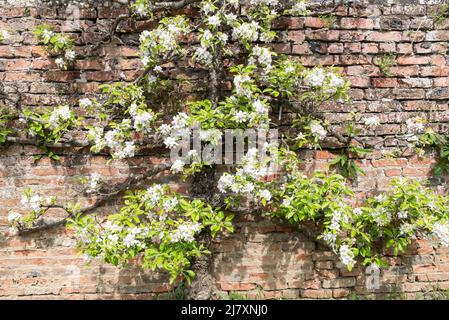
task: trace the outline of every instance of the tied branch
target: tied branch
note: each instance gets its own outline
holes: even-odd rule
[[[92,213],[101,206],[112,200],[121,193],[131,188],[136,188],[144,184],[146,179],[157,177],[157,175],[165,171],[170,168],[170,164],[166,163],[166,164],[155,165],[152,169],[142,174],[128,177],[124,182],[116,185],[106,193],[100,193],[94,204],[78,210],[73,210],[66,206],[60,205],[54,205],[46,206],[44,213],[51,209],[61,209],[65,211],[67,215],[62,219],[52,222],[45,222],[39,225],[31,227],[27,227],[19,226],[18,230],[18,234],[22,236],[31,234],[36,232],[50,229],[65,224],[69,218],[74,218]]]
[[[329,125],[326,129],[332,136],[336,138],[339,143],[343,146],[346,146],[351,144],[353,140],[360,144],[363,147],[365,147],[365,142],[358,137],[348,136],[346,136],[341,133],[333,127]],[[315,118],[324,122],[326,119],[324,115],[316,112],[307,112],[300,107],[291,103],[286,104],[290,109],[296,113],[301,115],[302,116],[311,115]]]
[[[200,2],[202,0],[181,0],[177,1],[165,1],[159,2],[153,1],[152,5],[151,5],[153,10],[173,10],[180,9],[194,3]]]
[[[134,13],[123,14],[118,16],[114,21],[109,29],[108,33],[101,38],[100,41],[91,47],[90,52],[93,52],[100,48],[102,45],[111,43],[114,37],[117,32],[121,22],[133,17]],[[172,1],[154,2],[151,4],[151,8],[153,11],[164,10],[173,10],[180,9],[194,3],[200,2],[200,0],[182,0],[178,1]]]
[[[98,42],[91,48],[91,52],[94,52],[104,44],[106,44],[111,43],[114,36],[117,32],[119,26],[121,22],[126,20],[132,16],[132,14],[122,14],[117,17],[111,26],[108,33]]]

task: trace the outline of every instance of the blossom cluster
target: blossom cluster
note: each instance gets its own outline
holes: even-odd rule
[[[202,247],[196,243],[196,235],[205,229],[213,235],[224,229],[232,230],[230,218],[226,218],[222,213],[214,211],[199,200],[190,201],[177,194],[170,192],[167,185],[154,184],[147,189],[130,193],[126,197],[125,205],[119,212],[102,222],[92,216],[80,217],[71,221],[71,226],[75,231],[80,249],[91,259],[98,257],[114,264],[123,263],[139,254],[143,255],[146,266],[152,269],[161,268],[170,272],[173,281],[180,275],[186,277],[186,269],[188,269],[191,256],[198,256],[204,253]],[[205,226],[213,226],[210,230]]]
[[[187,33],[189,29],[188,21],[183,16],[177,16],[172,18],[165,18],[161,20],[158,28],[151,31],[145,30],[140,35],[140,48],[142,64],[147,68],[154,69],[157,65],[157,64],[170,57],[178,55],[184,55],[185,51],[179,43],[179,37]]]
[[[1,43],[6,40],[9,40],[11,37],[10,33],[6,30],[0,30],[0,43]]]
[[[266,187],[266,183],[262,180],[271,173],[270,163],[273,157],[262,156],[258,149],[252,147],[241,160],[241,165],[236,170],[235,174],[225,173],[221,176],[217,184],[217,187],[222,194],[230,193],[236,196],[244,196],[248,199],[254,201],[259,201],[264,205],[268,203],[272,200],[272,193]],[[275,146],[270,146],[271,151],[275,150]]]
[[[92,193],[96,192],[99,188],[101,184],[102,180],[101,175],[97,173],[93,173],[90,177],[90,179],[88,185],[88,189],[85,191],[88,193]]]
[[[76,59],[76,54],[74,50],[74,41],[66,35],[62,33],[57,33],[53,31],[51,26],[44,24],[39,26],[35,29],[34,33],[41,42],[43,42],[52,53],[59,55],[55,60],[55,62],[59,68],[66,70],[71,63]]]
[[[64,105],[56,108],[51,111],[49,118],[49,123],[51,128],[55,128],[59,126],[61,122],[62,123],[65,123],[71,119],[74,115],[73,111],[71,109],[68,105]]]
[[[303,77],[304,85],[314,89],[318,91],[317,95],[318,94],[322,94],[327,99],[330,97],[337,96],[340,92],[345,90],[349,85],[345,79],[340,75],[336,72],[338,71],[334,68],[329,68],[315,67],[315,68],[308,70],[304,72]]]
[[[108,123],[110,130],[105,130],[104,126],[93,126],[89,127],[88,138],[91,143],[91,150],[94,152],[99,152],[105,148],[109,148],[111,155],[114,159],[121,159],[133,157],[137,150],[137,142],[133,137],[132,132],[137,132],[143,137],[149,134],[153,131],[153,125],[157,118],[155,113],[147,106],[142,88],[132,85],[113,85],[109,86],[104,86],[103,89],[109,96],[108,100],[104,102],[102,106],[96,101],[86,98],[79,100],[79,105],[88,110],[98,113],[97,107],[104,109],[104,114],[100,114],[100,121],[102,118],[113,118],[114,114],[108,114],[109,111],[108,106],[122,110],[122,114],[129,115],[129,117],[122,117],[120,122],[113,120]]]

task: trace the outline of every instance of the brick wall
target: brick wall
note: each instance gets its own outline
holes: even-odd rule
[[[421,159],[407,152],[396,158],[385,157],[387,153],[406,143],[402,136],[406,131],[405,120],[418,115],[427,117],[435,129],[442,132],[447,130],[449,90],[449,66],[448,61],[449,19],[436,26],[430,16],[432,1],[352,1],[350,5],[338,9],[335,26],[328,28],[317,17],[299,18],[284,18],[277,22],[282,41],[274,45],[277,51],[295,56],[309,67],[318,64],[342,66],[351,83],[352,108],[368,116],[378,115],[383,125],[375,132],[363,132],[365,140],[377,148],[360,163],[368,175],[359,177],[354,186],[361,198],[377,190],[384,190],[391,178],[399,176],[430,180],[438,190],[445,191],[445,178],[432,178],[431,171],[435,161],[430,154]],[[382,295],[393,292],[401,292],[413,298],[418,292],[449,288],[449,251],[422,240],[417,241],[404,256],[390,258],[392,267],[382,272],[380,290],[367,293],[364,273],[357,269],[352,272],[345,271],[332,253],[291,227],[263,218],[249,215],[237,218],[236,234],[215,243],[213,249],[215,255],[213,271],[219,289],[224,292],[235,291],[254,296],[304,298],[343,298],[353,293]],[[86,56],[88,46],[98,41],[116,16],[124,12],[119,2],[89,1],[87,6],[80,8],[80,25],[67,18],[67,6],[46,5],[36,0],[33,7],[20,6],[21,1],[0,1],[0,28],[13,30],[10,44],[0,45],[0,79],[4,91],[14,96],[15,87],[23,93],[23,105],[30,107],[72,103],[85,94],[95,93],[101,83],[116,80],[133,80],[138,74],[137,42],[138,32],[149,26],[144,21],[126,22],[121,25],[119,34],[121,41],[117,39],[94,54]],[[117,268],[97,262],[85,267],[83,258],[77,256],[72,235],[62,227],[19,238],[0,235],[0,298],[128,298],[149,298],[169,290],[165,275],[140,270],[136,267]],[[57,163],[44,159],[35,163],[32,157],[39,152],[35,147],[13,145],[0,150],[0,231],[6,230],[8,209],[20,209],[19,194],[27,185],[45,195],[55,195],[67,201],[76,198],[86,204],[79,194],[77,179],[98,171],[112,182],[124,180],[128,174],[163,161],[161,152],[139,156],[130,161],[106,163],[107,157],[63,151],[61,161]],[[32,30],[44,20],[76,38],[77,51],[86,57],[77,61],[73,71],[59,71],[32,35]],[[305,170],[325,169],[328,160],[334,156],[328,151],[303,151]],[[379,69],[380,59],[385,52],[394,52],[398,57],[389,77],[383,77]],[[348,110],[324,105],[323,111],[335,126],[349,117]],[[110,212],[118,206],[118,201],[109,203],[102,211]],[[63,213],[54,210],[49,218],[56,218]],[[179,189],[186,190],[183,184],[174,184]]]

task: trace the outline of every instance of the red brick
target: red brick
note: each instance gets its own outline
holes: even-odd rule
[[[384,88],[393,87],[397,87],[398,83],[396,78],[373,78],[372,81],[374,87]]]
[[[328,299],[332,298],[333,294],[332,290],[328,289],[328,290],[323,289],[321,290],[302,290],[301,293],[301,297],[305,298],[320,299]]]
[[[327,25],[326,20],[315,17],[307,17],[305,20],[305,26],[307,27],[314,28],[318,29],[327,27]]]
[[[425,65],[430,63],[431,62],[431,58],[427,56],[408,56],[404,57],[399,57],[396,59],[396,63],[399,65]]]
[[[241,291],[245,291],[252,290],[256,288],[256,285],[254,284],[249,283],[233,282],[221,282],[220,285],[221,289],[225,291],[234,291],[238,290]]]
[[[401,41],[402,35],[402,33],[397,31],[392,31],[382,32],[375,31],[368,33],[366,37],[366,41],[383,42],[387,42],[392,41],[394,42]]]

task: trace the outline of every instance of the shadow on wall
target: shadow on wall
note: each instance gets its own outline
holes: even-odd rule
[[[0,299],[9,299],[31,298],[40,299],[44,298],[55,299],[147,299],[152,298],[159,293],[168,291],[172,288],[168,284],[168,276],[144,270],[134,265],[125,268],[108,265],[95,261],[88,265],[82,256],[77,255],[74,238],[64,227],[23,237],[9,238],[2,236],[0,240]]]
[[[265,218],[247,216],[241,217],[237,223],[239,228],[234,235],[217,243],[214,248],[215,256],[213,271],[221,295],[225,296],[231,292],[235,292],[244,297],[253,298],[326,299],[359,297],[373,299],[383,299],[414,298],[436,291],[449,289],[449,263],[448,258],[449,249],[439,248],[434,244],[423,240],[416,240],[405,254],[395,257],[390,253],[385,253],[385,258],[390,262],[390,267],[382,270],[378,275],[359,267],[349,271],[338,261],[338,257],[327,248],[288,225],[283,225]]]
[[[421,240],[416,241],[407,253],[399,257],[387,256],[391,266],[380,274],[378,289],[372,290],[367,289],[367,277],[359,267],[350,272],[341,265],[333,253],[287,225],[280,225],[263,217],[242,216],[237,218],[238,229],[236,233],[215,243],[213,249],[214,254],[213,271],[219,293],[218,299],[232,291],[245,297],[271,299],[275,298],[310,299],[350,298],[354,295],[374,299],[397,298],[401,297],[414,298],[436,290],[449,288],[449,249],[438,248],[431,243]],[[135,264],[125,268],[108,265],[95,261],[86,266],[84,258],[77,255],[73,235],[63,227],[22,237],[10,238],[0,237],[0,299],[140,299],[171,298],[166,293],[172,289],[165,274],[143,270]]]

